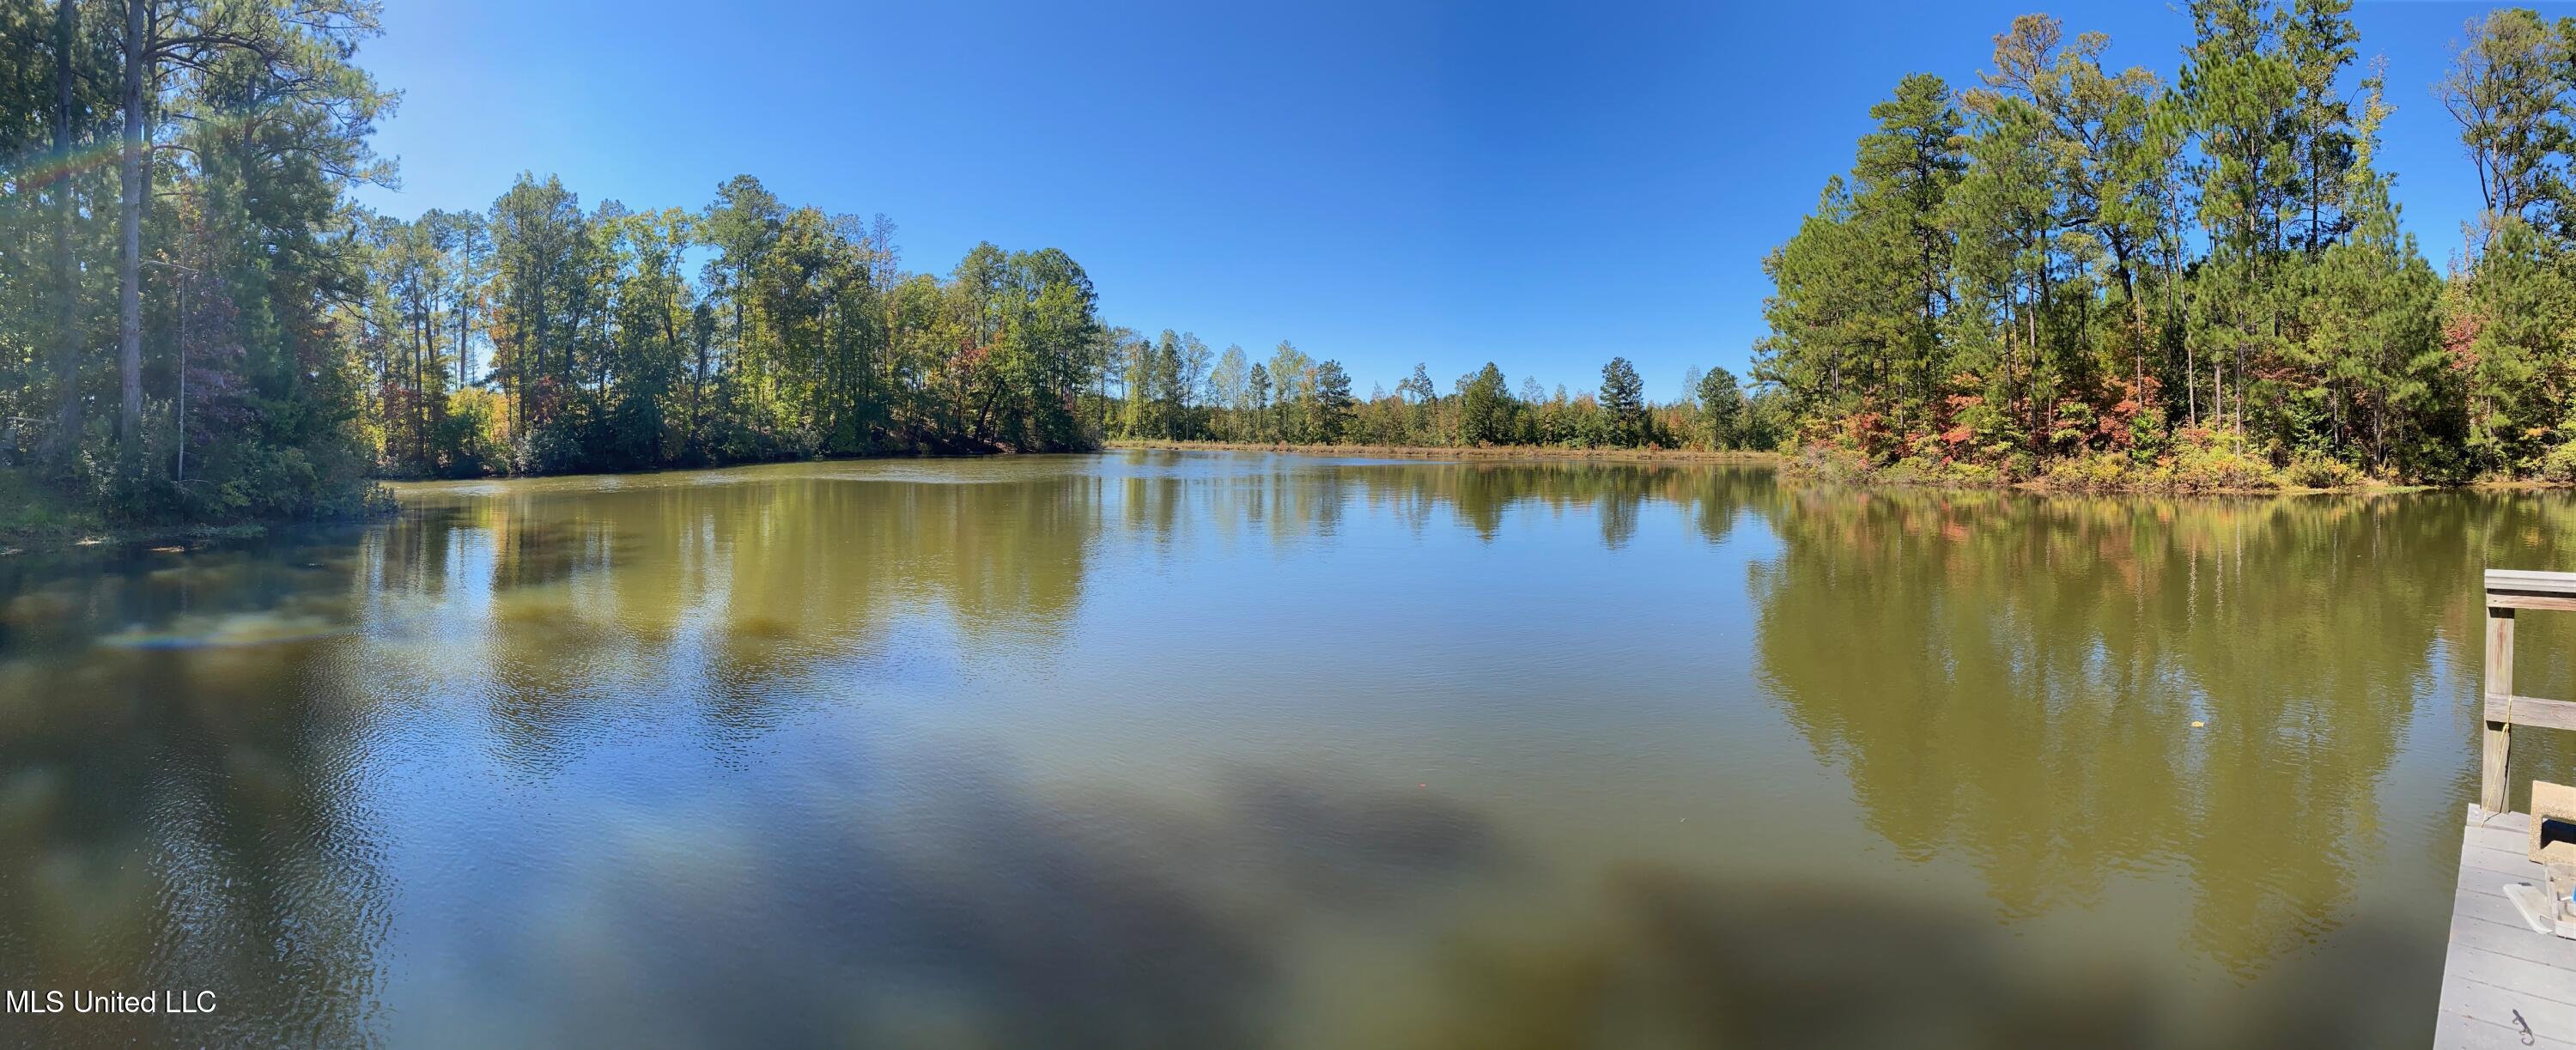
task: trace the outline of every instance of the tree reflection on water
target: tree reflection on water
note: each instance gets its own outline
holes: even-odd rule
[[[215,1015],[14,1018],[37,1042],[1108,1045],[2343,1045],[2420,1042],[2430,1023],[2458,808],[2471,796],[2479,569],[2576,566],[2576,504],[2539,494],[2168,501],[1796,487],[1749,468],[1589,463],[1364,463],[1292,457],[1129,456],[824,465],[409,489],[399,521],[203,548],[0,559],[0,986],[217,991]],[[1739,694],[1756,699],[1720,725],[1810,749],[1829,791],[1754,779],[1754,743],[1711,732],[1692,766],[1655,765],[1673,728]],[[1704,843],[1636,816],[1660,790],[1795,812],[1796,838]],[[1395,669],[1350,624],[1415,623],[1421,650],[1483,659]],[[2534,618],[2521,679],[2541,695],[2576,695],[2546,618]],[[2072,962],[2030,935],[2072,915],[2118,943]],[[2564,767],[2566,745],[2529,733],[2515,754],[2524,771]],[[1606,632],[1634,643],[1617,657],[1537,650]],[[1950,866],[1968,872],[1985,906],[1922,890]],[[1706,624],[1740,614],[1752,629],[1739,666]],[[1461,640],[1420,614],[1439,608],[1509,635]],[[1797,857],[1837,877],[1786,880],[1757,855]],[[1676,579],[1705,609],[1648,604]]]

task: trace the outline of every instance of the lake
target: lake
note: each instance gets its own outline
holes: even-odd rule
[[[2464,805],[2475,798],[2481,568],[2576,568],[2576,499],[2550,492],[2183,500],[1801,487],[1760,466],[1380,461],[1289,455],[1125,452],[1090,456],[817,463],[643,475],[401,486],[399,520],[242,542],[0,557],[0,988],[213,996],[211,1013],[0,1015],[0,1034],[55,1044],[713,1045],[1474,1047],[1800,1045],[2422,1046],[2431,1039]],[[2524,617],[2520,692],[2576,698],[2576,617]],[[2514,778],[2566,773],[2576,749],[2532,729],[2517,735]]]

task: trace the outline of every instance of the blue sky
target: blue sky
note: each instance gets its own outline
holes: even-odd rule
[[[790,203],[894,217],[909,267],[945,273],[975,242],[1066,249],[1093,275],[1108,321],[1151,331],[1170,327],[1262,354],[1282,339],[1349,366],[1358,387],[1392,386],[1420,360],[1442,384],[1492,359],[1511,377],[1589,389],[1613,353],[1635,361],[1657,399],[1676,395],[1686,367],[1722,364],[1741,373],[1761,328],[1762,254],[1792,233],[1828,175],[1846,169],[1868,110],[1906,71],[1931,71],[1963,85],[1989,64],[1992,38],[2031,3],[1526,4],[1509,2],[1253,4],[910,3],[396,0],[360,61],[406,97],[375,142],[402,162],[403,190],[361,194],[388,213],[487,205],[520,169],[559,173],[588,205],[614,197],[633,207],[702,206],[725,177],[750,172]],[[2431,87],[2476,3],[2382,1],[2356,7],[2363,56],[2385,55],[2395,104],[2382,157],[2427,257],[2444,266],[2475,203],[2475,183]],[[2109,32],[2113,64],[2145,66],[2170,81],[2190,28],[2178,5],[2144,2],[2055,7],[2070,29]]]

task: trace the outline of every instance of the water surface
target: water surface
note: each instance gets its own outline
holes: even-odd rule
[[[215,993],[212,1015],[0,1016],[0,1036],[57,1043],[1117,1046],[2423,1045],[2431,1036],[2462,808],[2474,795],[2480,568],[2576,568],[2576,502],[2542,493],[2166,501],[1803,488],[1754,467],[1400,462],[1240,454],[1126,454],[837,464],[406,487],[399,521],[239,544],[0,559],[0,987]],[[2537,695],[2576,696],[2561,625],[2528,617],[2519,681]],[[2576,749],[2525,730],[2515,775],[2564,773]]]

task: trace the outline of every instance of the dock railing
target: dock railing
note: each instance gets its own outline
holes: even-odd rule
[[[2490,569],[2485,572],[2486,640],[2483,680],[2484,725],[2479,806],[2489,814],[2507,812],[2510,799],[2509,762],[2511,731],[2514,724],[2576,731],[2576,702],[2520,696],[2513,691],[2513,660],[2516,612],[2525,609],[2576,612],[2576,572],[2558,572]]]

